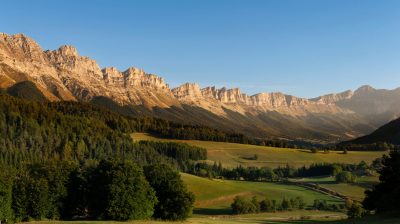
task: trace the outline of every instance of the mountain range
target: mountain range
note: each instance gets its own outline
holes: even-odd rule
[[[28,88],[37,88],[41,94],[36,94],[37,98],[53,101],[59,100],[92,102],[123,114],[134,116],[152,116],[183,123],[208,126],[232,132],[240,132],[251,136],[302,140],[324,142],[335,142],[353,138],[370,133],[380,126],[400,116],[400,88],[392,90],[376,89],[370,86],[363,86],[354,91],[348,90],[341,93],[329,94],[310,99],[302,98],[278,92],[249,95],[241,92],[239,88],[232,89],[211,87],[201,87],[195,83],[186,83],[172,89],[163,78],[134,67],[121,71],[114,67],[100,68],[96,61],[88,57],[80,56],[75,48],[71,46],[63,46],[55,50],[44,50],[31,38],[22,34],[9,35],[4,33],[0,33],[0,88],[17,95],[30,95],[21,93]]]

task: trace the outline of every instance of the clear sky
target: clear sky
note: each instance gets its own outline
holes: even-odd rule
[[[39,42],[43,49],[55,49],[64,44],[76,46],[81,55],[88,56],[97,60],[101,67],[114,66],[121,70],[133,65],[142,68],[147,72],[161,75],[173,87],[186,82],[197,82],[203,87],[209,85],[239,87],[248,94],[263,92],[279,91],[303,97],[313,97],[322,94],[356,88],[366,83],[378,88],[391,88],[400,87],[400,1],[396,0],[245,0],[145,0],[141,1],[115,0],[102,1],[86,0],[68,0],[62,1],[42,0],[8,1],[1,2],[0,31],[10,34],[21,33],[27,34]]]

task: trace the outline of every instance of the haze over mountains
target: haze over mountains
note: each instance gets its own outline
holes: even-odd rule
[[[240,132],[258,137],[272,137],[324,141],[339,141],[370,133],[378,127],[398,117],[400,113],[400,88],[393,90],[378,90],[368,86],[363,86],[353,92],[349,90],[341,93],[326,95],[311,99],[300,98],[282,93],[261,93],[250,96],[242,92],[237,88],[232,89],[209,87],[202,88],[194,83],[187,83],[171,89],[164,79],[158,76],[146,73],[144,70],[132,67],[124,71],[111,67],[101,69],[93,59],[79,55],[76,49],[71,46],[63,46],[56,50],[45,51],[32,39],[22,34],[9,35],[0,32],[0,88],[6,89],[24,81],[32,81],[48,100],[74,100],[91,102],[105,106],[125,114],[133,115],[154,116],[179,122],[210,126],[230,131]]]

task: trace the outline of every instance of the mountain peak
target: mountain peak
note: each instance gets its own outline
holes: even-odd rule
[[[32,60],[43,60],[43,52],[41,48],[34,40],[27,36],[23,34],[19,34],[9,35],[4,33],[0,33],[0,50],[4,50],[3,51],[10,56],[16,57],[20,59],[27,58],[31,59]]]
[[[122,73],[127,76],[133,75],[131,76],[143,76],[145,74],[143,69],[142,69],[135,67],[130,67]]]
[[[175,97],[179,98],[178,99],[187,97],[192,98],[197,98],[202,97],[202,94],[199,85],[196,83],[191,83],[187,82],[171,90]]]
[[[68,45],[62,45],[58,50],[58,52],[64,56],[71,57],[78,57],[78,53],[76,48],[72,46]]]
[[[120,71],[115,67],[106,67],[102,69],[103,77],[104,79],[108,81],[109,78],[112,77],[122,77],[122,75]]]
[[[376,89],[374,88],[369,85],[364,85],[360,87],[354,92],[355,94],[368,93],[372,92]]]

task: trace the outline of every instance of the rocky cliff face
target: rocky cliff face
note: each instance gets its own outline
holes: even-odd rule
[[[368,86],[362,87],[355,92],[347,91],[342,93],[325,95],[314,99],[306,99],[280,93],[261,93],[250,96],[241,92],[239,88],[229,89],[225,88],[207,87],[202,88],[194,83],[186,83],[172,90],[162,77],[147,73],[141,69],[131,67],[124,71],[120,71],[115,67],[100,68],[96,61],[88,57],[80,56],[77,50],[71,46],[62,46],[58,49],[43,51],[39,45],[32,39],[22,34],[9,35],[0,32],[0,88],[7,88],[23,81],[32,81],[43,94],[50,100],[72,100],[89,101],[98,96],[107,97],[122,106],[130,106],[141,110],[146,109],[146,114],[179,121],[213,126],[234,131],[239,131],[258,136],[270,135],[291,138],[318,138],[335,139],[361,135],[372,130],[375,126],[397,116],[400,111],[400,105],[398,101],[400,94],[400,89],[391,91],[381,90],[376,90]],[[375,116],[380,117],[371,124],[365,117]]]
[[[353,94],[353,91],[349,90],[346,91],[341,93],[339,93],[329,94],[315,98],[309,100],[323,104],[329,104],[331,105],[336,103],[340,101],[346,100],[352,98]]]
[[[43,51],[37,43],[30,38],[22,34],[17,34],[12,36],[2,33],[0,37],[0,83],[2,88],[6,88],[18,82],[28,80],[32,81],[52,100],[80,100],[89,101],[96,96],[105,96],[110,98],[121,104],[132,104],[136,105],[140,104],[150,108],[154,106],[167,107],[172,105],[179,104],[172,94],[168,86],[161,77],[151,74],[147,74],[142,70],[135,68],[130,68],[123,72],[118,71],[116,68],[106,68],[101,70],[96,61],[87,57],[79,55],[77,50],[71,46],[61,46],[59,49],[51,51]]]
[[[261,107],[268,109],[276,109],[282,107],[302,106],[315,103],[306,99],[280,93],[261,93],[250,96],[241,92],[239,88],[228,89],[224,88],[218,89],[215,87],[206,87],[202,89],[196,84],[186,83],[172,90],[175,96],[179,99],[195,99],[202,98],[205,100],[209,99],[213,99],[225,104],[238,104],[246,106]]]

